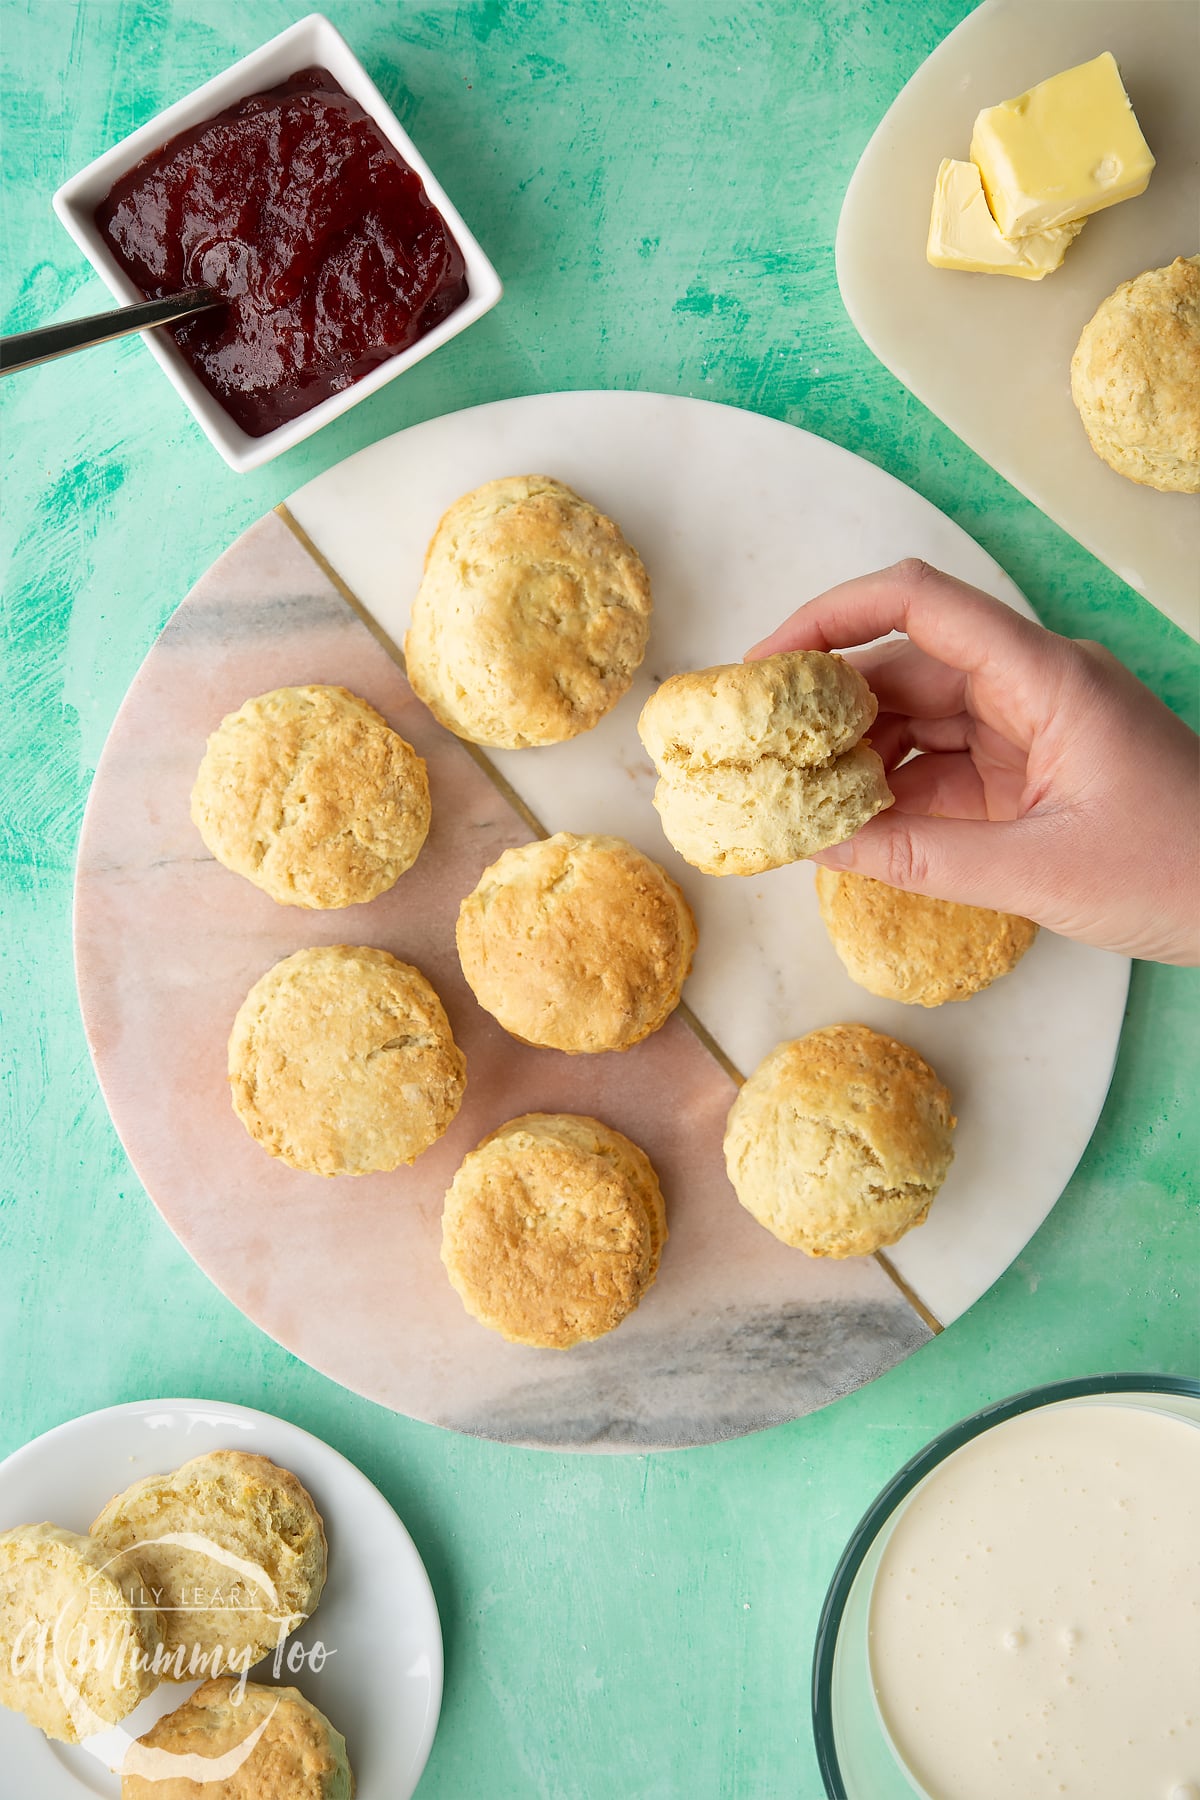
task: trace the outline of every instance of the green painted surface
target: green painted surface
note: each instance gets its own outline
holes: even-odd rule
[[[3,453],[2,1044],[7,1117],[0,1132],[0,1454],[71,1415],[145,1394],[206,1394],[273,1410],[330,1440],[380,1485],[412,1529],[436,1588],[447,1640],[447,1701],[421,1800],[820,1795],[806,1702],[810,1651],[820,1600],[844,1540],[879,1484],[930,1435],[981,1403],[1052,1377],[1111,1368],[1198,1370],[1194,974],[1138,967],[1114,1086],[1093,1143],[1049,1222],[997,1287],[941,1339],[872,1387],[799,1424],[708,1451],[595,1461],[514,1451],[452,1437],[373,1408],[306,1369],[238,1316],[180,1250],[129,1170],[95,1085],[78,1018],[70,953],[71,863],[87,788],[115,708],[157,630],[194,579],[243,528],[303,481],[373,439],[442,411],[515,394],[566,387],[641,387],[746,405],[810,428],[883,465],[942,507],[1006,566],[1051,625],[1105,641],[1178,710],[1194,714],[1197,664],[1190,642],[963,448],[871,358],[842,312],[831,254],[841,193],[875,122],[913,69],[969,7],[745,0],[734,23],[712,0],[483,0],[408,6],[329,0],[328,8],[462,207],[508,284],[504,304],[478,327],[291,455],[254,476],[234,477],[210,450],[139,343],[108,347],[2,384]],[[304,11],[270,0],[3,0],[4,332],[109,303],[49,210],[61,178]]]

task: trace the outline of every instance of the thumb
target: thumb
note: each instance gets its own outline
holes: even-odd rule
[[[904,813],[893,808],[876,816],[846,841],[815,854],[810,860],[834,870],[854,872],[906,891],[1037,919],[1044,893],[1038,869],[1043,861],[1037,820],[1012,821],[963,820]]]

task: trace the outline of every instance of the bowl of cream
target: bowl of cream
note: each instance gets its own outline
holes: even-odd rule
[[[1107,1375],[1044,1386],[990,1406],[946,1431],[898,1472],[860,1522],[837,1568],[820,1618],[813,1668],[813,1715],[818,1761],[831,1800],[1200,1800],[1200,1381],[1167,1376]]]

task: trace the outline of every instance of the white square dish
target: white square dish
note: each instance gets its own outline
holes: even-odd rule
[[[239,472],[254,469],[297,444],[467,328],[495,305],[503,291],[498,275],[439,182],[339,32],[321,15],[312,13],[159,114],[62,184],[52,198],[58,217],[118,301],[126,305],[144,298],[116,261],[95,223],[94,211],[116,182],[141,160],[180,133],[202,123],[254,93],[276,86],[298,71],[313,65],[327,69],[369,116],[422,181],[427,194],[463,252],[468,294],[456,309],[407,350],[397,353],[343,390],[257,438],[244,432],[189,367],[171,339],[162,330],[143,333],[146,345],[228,465]]]

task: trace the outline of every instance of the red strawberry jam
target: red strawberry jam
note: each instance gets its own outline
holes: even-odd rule
[[[325,69],[311,67],[172,139],[120,179],[96,211],[96,223],[123,269],[148,299],[207,285],[230,303],[171,329],[181,352],[199,378],[243,430],[255,438],[302,414],[419,340],[467,298],[464,256],[417,176],[360,106]]]

